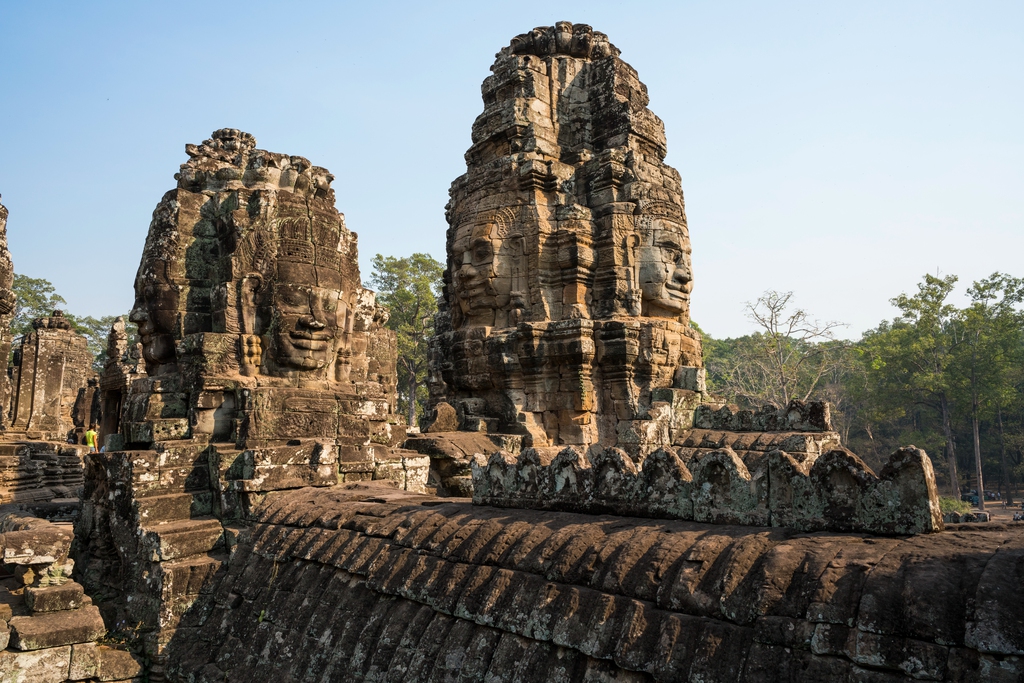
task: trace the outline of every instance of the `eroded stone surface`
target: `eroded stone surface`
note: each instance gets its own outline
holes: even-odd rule
[[[1017,573],[997,570],[1012,564],[1024,525],[903,538],[827,533],[803,534],[792,530],[482,507],[369,488],[305,490],[272,495],[221,582],[187,614],[170,648],[171,680],[242,680],[259,672],[303,681],[343,675],[394,680],[433,680],[456,662],[473,662],[461,680],[503,680],[550,679],[563,663],[561,680],[587,680],[599,663],[612,675],[669,681],[946,680],[983,682],[989,675],[1024,676],[1015,642],[983,642],[971,634],[1003,632],[1016,606],[982,597],[1016,589]],[[506,656],[512,646],[533,668],[524,670]],[[993,611],[974,611],[976,601]]]
[[[12,617],[10,624],[12,632],[11,647],[20,650],[37,650],[93,641],[106,634],[106,628],[97,607],[87,606],[76,610],[36,614],[31,616],[20,616]]]
[[[68,680],[75,681],[95,680],[100,681],[119,681],[131,679],[141,675],[143,671],[141,664],[130,652],[92,643],[73,645],[71,656]]]
[[[85,387],[93,372],[91,368],[92,356],[88,351],[86,338],[74,331],[62,311],[54,310],[52,316],[34,319],[32,331],[25,335],[14,351],[11,372],[13,380],[11,403],[11,424],[6,435],[8,439],[20,436],[24,438],[64,442],[74,427],[72,412],[80,388]]]

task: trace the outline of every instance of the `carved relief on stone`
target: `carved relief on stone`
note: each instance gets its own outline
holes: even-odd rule
[[[504,207],[496,211],[487,211],[473,216],[454,227],[451,247],[453,255],[452,282],[456,304],[453,325],[457,327],[469,326],[500,327],[517,324],[522,318],[527,296],[527,277],[525,269],[525,241],[517,223],[518,213],[514,207]]]
[[[693,283],[691,263],[691,248],[684,215],[681,208],[669,202],[640,202],[635,216],[638,235],[630,235],[635,239],[637,285],[641,293],[641,315],[674,319],[687,322],[689,318],[689,298]]]
[[[125,586],[119,586],[127,621],[170,635],[178,620],[162,616],[185,613],[189,601],[174,591],[152,595],[149,577],[161,574],[161,555],[147,546],[151,527],[167,521],[198,539],[176,563],[195,562],[201,577],[225,536],[223,526],[245,517],[270,491],[387,478],[403,489],[422,490],[426,482],[426,458],[394,448],[404,431],[395,412],[396,340],[372,294],[360,285],[356,235],[349,231],[336,207],[331,175],[305,158],[259,150],[251,134],[224,128],[199,145],[186,145],[188,157],[176,177],[178,187],[164,195],[154,213],[136,281],[136,302],[130,318],[137,322],[149,376],[135,377],[124,399],[119,433],[109,436],[106,451],[94,456],[91,478],[90,554],[104,554],[107,576],[124,577]],[[110,519],[132,532],[128,540],[113,542]],[[186,501],[181,505],[150,507],[153,498]],[[120,493],[116,505],[106,492],[113,485]],[[111,392],[109,404],[117,405],[118,394]]]
[[[256,149],[254,137],[233,129],[223,129],[201,144],[185,147],[190,157],[177,175],[178,187],[165,195],[155,211],[136,282],[136,303],[131,318],[137,322],[149,376],[134,384],[125,404],[124,441],[139,446],[167,439],[208,438],[241,446],[286,441],[295,437],[286,425],[292,419],[335,425],[334,438],[351,440],[350,427],[367,434],[386,433],[395,424],[393,334],[383,327],[386,317],[360,283],[355,233],[351,233],[334,204],[333,175],[303,158]],[[293,410],[287,396],[297,388],[322,393],[323,399]],[[353,420],[339,422],[339,416],[353,414]],[[276,412],[258,408],[271,405],[281,408]]]

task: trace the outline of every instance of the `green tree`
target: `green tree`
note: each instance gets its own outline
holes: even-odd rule
[[[959,379],[966,395],[965,403],[970,406],[971,424],[979,508],[984,510],[984,483],[980,423],[985,414],[994,417],[999,407],[1012,400],[1014,371],[1019,367],[1021,342],[1022,316],[1018,308],[1024,298],[1024,280],[997,273],[976,282],[967,290],[972,303],[958,313],[958,323],[960,342],[956,348],[956,362],[953,368],[954,376]],[[1003,447],[1001,463],[1005,481],[1008,468]]]
[[[957,281],[956,276],[939,277],[926,275],[915,296],[902,294],[890,301],[900,310],[900,315],[891,322],[884,322],[864,335],[861,343],[872,380],[872,390],[876,399],[876,411],[895,416],[907,416],[911,405],[922,406],[934,411],[940,419],[951,488],[955,499],[960,497],[953,427],[953,394],[952,367],[960,338],[957,327],[959,311],[947,301]]]
[[[377,301],[391,309],[387,327],[396,332],[398,351],[398,371],[399,407],[407,412],[409,424],[416,425],[417,408],[421,410],[426,401],[427,343],[433,332],[434,316],[437,311],[437,300],[441,293],[444,266],[427,254],[415,253],[405,259],[377,254],[372,261],[374,267],[369,284],[378,291]]]
[[[66,305],[66,301],[56,292],[54,286],[48,280],[40,278],[33,278],[16,273],[14,277],[13,288],[16,298],[14,317],[11,324],[11,331],[14,337],[25,334],[32,329],[31,324],[34,319],[41,317],[49,316],[54,309],[61,309]]]

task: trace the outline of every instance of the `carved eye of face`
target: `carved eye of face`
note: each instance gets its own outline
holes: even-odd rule
[[[491,258],[491,244],[486,240],[478,239],[474,241],[472,248],[472,256],[474,264],[480,264],[488,262]]]
[[[292,286],[286,286],[279,289],[278,294],[279,300],[282,305],[290,307],[300,307],[308,305],[308,294],[305,290]]]

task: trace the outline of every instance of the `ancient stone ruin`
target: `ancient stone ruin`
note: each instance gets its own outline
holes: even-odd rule
[[[624,444],[638,454],[663,444],[650,439],[652,390],[663,387],[698,393],[703,390],[700,339],[689,323],[690,243],[678,173],[663,163],[666,147],[662,122],[647,109],[647,90],[603,35],[565,25],[553,33],[526,34],[501,51],[483,86],[485,108],[474,124],[467,172],[450,187],[444,303],[433,351],[431,398],[455,406],[463,429],[524,435],[530,446]]]
[[[56,309],[51,316],[35,319],[32,324],[33,329],[22,338],[15,350],[11,369],[13,389],[11,400],[11,423],[5,435],[8,439],[20,436],[30,439],[64,442],[76,424],[72,414],[80,388],[86,386],[88,378],[93,374],[91,367],[92,360],[85,338],[74,330],[62,311]]]
[[[85,582],[115,619],[137,623],[150,634],[146,652],[156,662],[185,610],[226,559],[239,530],[268,492],[310,486],[332,486],[341,482],[384,479],[407,491],[424,489],[428,458],[396,447],[404,437],[404,427],[395,412],[395,338],[383,325],[387,314],[360,284],[355,239],[334,204],[333,175],[303,158],[257,150],[252,135],[225,128],[200,145],[187,145],[188,160],[177,175],[178,187],[165,195],[155,211],[136,281],[136,302],[130,318],[138,324],[145,372],[128,368],[123,328],[116,324],[110,335],[110,357],[102,378],[106,451],[90,458],[85,504],[80,522]]]
[[[825,404],[770,406],[759,412],[731,410],[706,390],[699,334],[690,326],[691,250],[679,174],[664,163],[667,147],[662,123],[649,109],[646,88],[605,37],[581,25],[562,24],[517,37],[497,58],[483,86],[484,112],[475,120],[466,173],[451,184],[444,301],[432,347],[431,388],[434,405],[455,413],[459,429],[495,435],[483,461],[467,452],[451,455],[453,443],[466,438],[429,431],[408,445],[434,458],[434,482],[441,491],[467,493],[466,477],[471,471],[474,501],[498,506],[598,511],[714,522],[895,533],[934,531],[942,527],[930,460],[918,450],[897,453],[880,477],[840,445]]]
[[[110,331],[107,363],[97,384],[79,392],[79,417],[98,403],[106,452],[88,455],[84,499],[71,536],[78,501],[33,503],[0,511],[0,680],[184,681],[705,681],[1014,681],[1024,679],[1024,525],[942,524],[929,457],[913,446],[898,450],[877,475],[840,443],[825,402],[736,410],[706,388],[699,337],[689,322],[690,247],[679,175],[665,164],[664,127],[647,108],[646,89],[604,34],[564,21],[517,37],[496,56],[463,175],[451,187],[444,300],[431,350],[431,421],[409,439],[395,409],[396,348],[383,310],[360,284],[355,239],[336,208],[331,174],[303,158],[258,150],[251,134],[224,128],[196,146],[154,212],[136,282],[137,351],[120,320]]]
[[[11,352],[12,338],[10,327],[15,311],[15,295],[13,291],[14,275],[13,263],[7,243],[7,220],[10,212],[0,203],[0,358],[7,359]],[[0,428],[6,428],[9,422],[11,383],[7,373],[3,371],[0,375]]]
[[[241,681],[263,677],[297,680],[493,681],[768,682],[943,680],[970,683],[1018,681],[1024,670],[1024,630],[1021,625],[1024,536],[1021,527],[965,528],[908,537],[824,533],[806,534],[786,529],[486,507],[374,487],[291,491],[269,498],[248,538],[242,540],[222,580],[191,609],[169,651],[169,679],[183,681]]]
[[[128,392],[134,380],[142,378],[146,375],[144,365],[141,358],[141,349],[139,344],[130,346],[125,321],[120,317],[115,320],[108,335],[107,356],[98,384],[99,422],[99,431],[100,443],[105,443],[107,435],[120,435],[122,418]]]
[[[73,536],[70,523],[57,524],[29,513],[10,510],[0,512],[0,567],[14,575],[0,590],[0,672],[5,680],[50,682],[136,680],[143,670],[141,661],[130,652],[94,642],[106,635],[108,630],[99,611],[81,585],[72,579],[73,562],[69,557]]]

